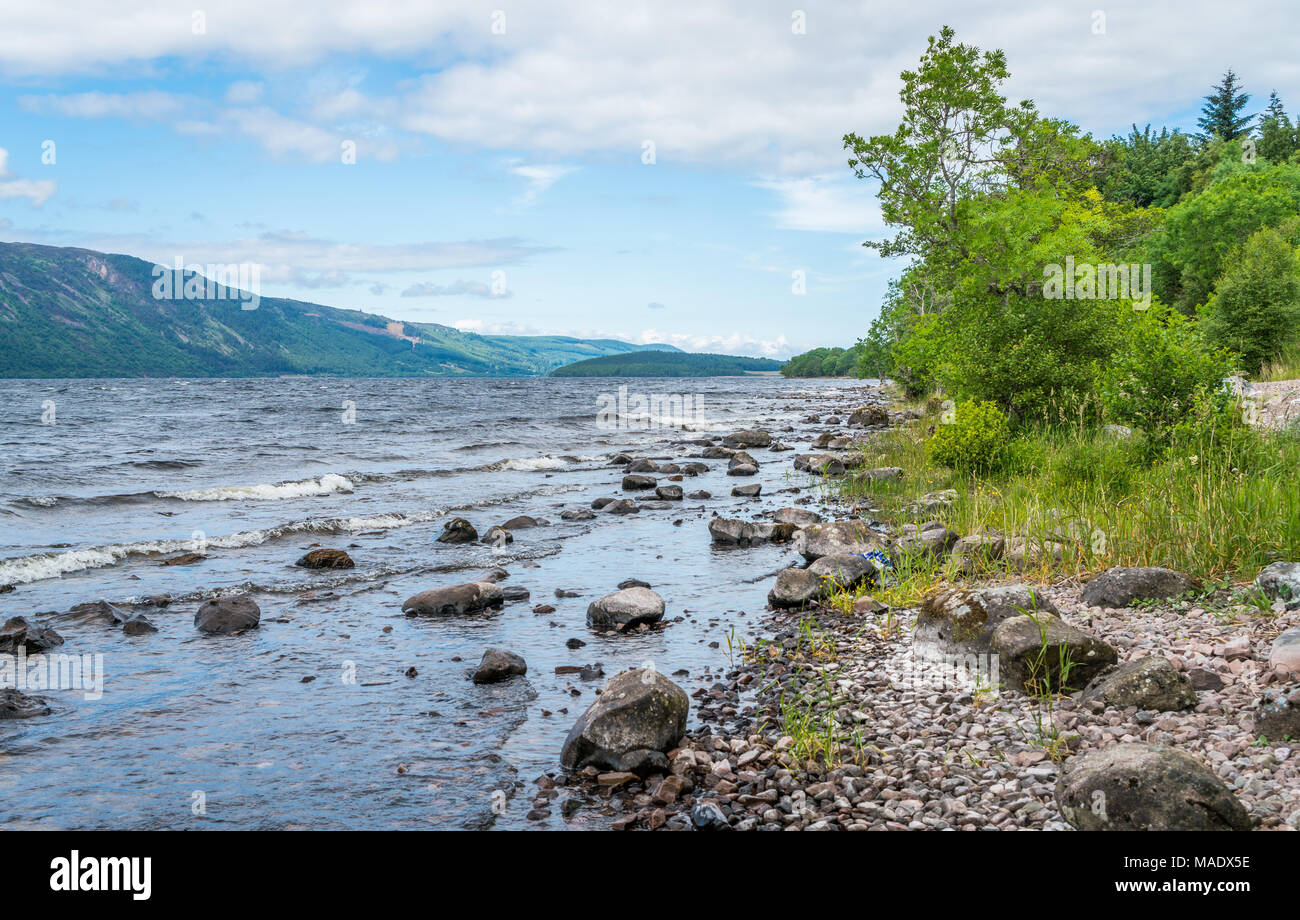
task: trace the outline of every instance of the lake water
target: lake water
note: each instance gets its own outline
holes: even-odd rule
[[[561,522],[560,513],[621,492],[614,453],[684,460],[701,450],[686,440],[760,424],[800,450],[815,432],[802,417],[847,406],[862,381],[792,381],[769,377],[691,380],[491,379],[453,380],[328,379],[1,381],[0,586],[0,618],[19,615],[57,629],[67,641],[56,652],[103,657],[104,693],[96,700],[77,690],[36,690],[55,710],[45,718],[0,722],[0,828],[409,828],[602,826],[598,808],[528,823],[533,777],[556,768],[561,740],[604,681],[554,674],[556,666],[602,663],[606,677],[648,661],[692,692],[728,668],[728,638],[755,637],[772,573],[796,558],[789,548],[713,549],[706,525],[712,513],[748,518],[818,492],[789,464],[793,454],[755,450],[765,495],[759,500],[732,498],[724,459],[681,486],[711,491],[713,499],[582,522]],[[406,618],[400,604],[419,590],[473,579],[497,564],[532,595],[492,616],[457,619]],[[585,626],[586,605],[631,576],[650,582],[667,600],[666,627],[645,633],[606,635]],[[699,404],[689,430],[644,426],[634,403],[612,429],[597,413],[616,401],[620,383],[636,394],[682,394]],[[193,613],[206,597],[247,591],[263,609],[261,627],[238,637],[205,637],[193,627]],[[122,603],[168,593],[172,604],[146,613],[160,631],[139,637],[66,613],[75,604],[99,600]],[[518,531],[505,548],[435,543],[448,516],[465,516],[480,531],[522,513],[546,519],[550,526]],[[480,687],[466,677],[485,647],[507,646],[527,658],[528,677]],[[308,547],[344,547],[356,562],[354,569],[314,572],[292,565]],[[161,559],[198,547],[206,554],[196,565],[163,566]],[[501,814],[493,814],[494,792],[526,783]],[[581,593],[557,600],[556,589]]]

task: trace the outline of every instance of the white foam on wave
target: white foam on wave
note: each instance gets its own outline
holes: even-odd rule
[[[354,491],[354,483],[341,475],[330,473],[315,479],[275,484],[262,484],[246,486],[232,486],[169,492],[159,491],[154,493],[157,497],[189,501],[278,500]]]
[[[575,463],[586,462],[594,462],[599,459],[595,457],[557,456],[546,455],[541,457],[509,459],[500,462],[496,467],[502,470],[525,471],[544,471],[565,469]]]
[[[56,578],[69,573],[115,565],[132,556],[163,554],[197,550],[193,539],[173,539],[110,545],[55,553],[45,553],[0,560],[0,584],[24,584],[45,579]],[[446,512],[439,509],[403,514],[396,513],[338,519],[305,520],[271,528],[238,532],[225,536],[207,538],[205,548],[234,549],[255,546],[286,535],[305,533],[322,534],[352,533],[361,531],[394,529],[437,519]]]

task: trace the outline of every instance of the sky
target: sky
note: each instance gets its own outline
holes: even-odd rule
[[[261,264],[262,292],[486,333],[560,334],[674,344],[687,350],[784,357],[818,346],[848,346],[866,332],[900,263],[879,258],[860,243],[887,236],[870,185],[851,176],[841,137],[889,133],[900,119],[899,72],[916,64],[930,35],[951,24],[960,41],[1005,51],[1012,76],[1003,90],[1102,138],[1148,123],[1193,130],[1202,98],[1228,67],[1240,75],[1256,112],[1275,89],[1292,112],[1300,105],[1300,7],[1293,3],[816,2],[621,0],[617,3],[393,0],[246,0],[173,3],[0,0],[0,240],[84,247],[172,264]]]

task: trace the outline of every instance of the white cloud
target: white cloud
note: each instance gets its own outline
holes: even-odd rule
[[[554,164],[523,164],[509,167],[510,174],[527,180],[529,185],[526,191],[516,199],[516,206],[524,207],[534,204],[543,193],[563,177],[575,171],[574,167]]]
[[[33,207],[40,207],[57,192],[57,183],[52,180],[36,180],[24,179],[10,174],[7,167],[9,152],[4,148],[0,148],[0,200],[27,199]]]
[[[820,175],[801,178],[767,179],[756,181],[754,185],[775,192],[780,202],[780,208],[770,215],[778,226],[791,230],[849,233],[864,237],[880,235],[884,226],[873,188],[849,175],[845,175]]]
[[[471,281],[458,280],[448,285],[439,285],[429,282],[414,284],[402,291],[400,296],[417,298],[447,296],[469,296],[493,299],[507,298],[513,296],[513,292],[505,289],[499,291],[486,283]]]
[[[159,60],[236,62],[271,73],[372,57],[405,62],[417,76],[363,95],[345,79],[330,93],[304,93],[301,112],[283,115],[329,133],[339,117],[374,117],[389,132],[408,132],[478,148],[527,152],[533,160],[600,153],[639,162],[643,140],[654,140],[659,163],[736,164],[768,177],[808,176],[844,169],[840,141],[844,132],[877,133],[891,129],[898,115],[898,72],[915,64],[928,36],[950,22],[961,40],[1006,51],[1013,76],[1009,95],[1035,98],[1044,111],[1068,117],[1104,134],[1192,108],[1226,67],[1234,66],[1258,99],[1275,87],[1285,99],[1300,97],[1300,72],[1292,64],[1298,12],[1294,5],[1263,0],[1226,13],[1208,8],[1192,13],[1175,1],[1108,4],[1105,34],[1094,34],[1091,8],[1065,5],[1030,9],[1009,0],[956,7],[946,0],[918,0],[880,12],[862,4],[829,4],[807,9],[807,34],[792,35],[790,6],[771,0],[718,0],[678,8],[640,0],[594,8],[585,0],[567,0],[508,10],[505,35],[491,33],[491,8],[456,4],[417,4],[401,0],[323,0],[305,7],[282,0],[218,0],[205,4],[207,32],[193,35],[187,9],[160,14],[149,0],[120,0],[110,8],[94,0],[55,4],[8,4],[0,13],[0,72],[23,76],[80,74],[148,77]],[[282,150],[316,156],[317,140],[306,128],[282,124],[258,135],[269,144],[283,131]],[[81,100],[89,110],[125,106],[141,117],[165,100]],[[253,95],[240,90],[236,104],[256,105]]]
[[[117,118],[135,120],[157,120],[175,116],[184,110],[185,102],[181,97],[167,92],[151,91],[120,94],[95,91],[67,95],[23,96],[18,99],[20,107],[27,111],[43,114],[52,114],[76,118]]]

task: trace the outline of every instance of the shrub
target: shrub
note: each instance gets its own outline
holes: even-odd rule
[[[1243,246],[1233,252],[1206,309],[1206,331],[1211,340],[1228,348],[1240,355],[1243,370],[1250,375],[1257,375],[1264,364],[1278,357],[1294,337],[1296,324],[1300,319],[1300,280],[1295,251],[1287,240],[1276,230],[1266,228],[1253,234]]]
[[[1097,389],[1104,414],[1110,421],[1139,428],[1152,435],[1163,432],[1190,413],[1197,391],[1216,391],[1232,370],[1231,357],[1223,350],[1210,347],[1194,323],[1155,300],[1147,312],[1133,312],[1127,337],[1109,362],[1097,369]]]
[[[951,421],[939,425],[927,446],[928,457],[932,463],[950,468],[959,473],[981,473],[1003,469],[1010,457],[1009,446],[1011,435],[1007,417],[993,402],[973,400],[957,405]]]

